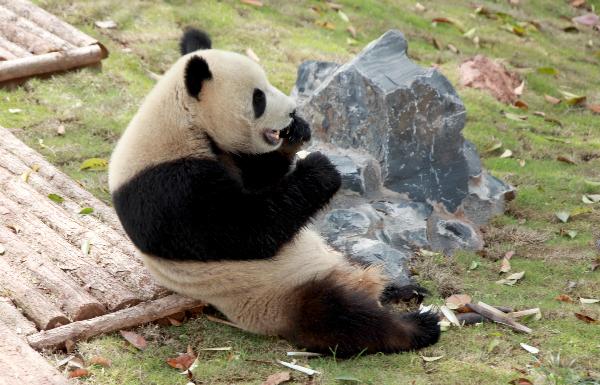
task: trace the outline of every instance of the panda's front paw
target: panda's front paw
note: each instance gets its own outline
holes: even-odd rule
[[[284,144],[294,145],[310,141],[311,137],[311,132],[310,125],[303,119],[293,114],[293,118],[292,122],[289,126],[282,130],[280,137],[285,140]]]
[[[311,189],[316,192],[320,190],[324,192],[327,200],[332,197],[341,187],[341,175],[337,169],[326,156],[319,152],[314,152],[309,154],[306,158],[299,160],[296,164],[296,169],[294,174],[301,179],[305,187]]]
[[[417,284],[411,284],[402,286],[395,284],[387,285],[381,295],[380,300],[383,305],[387,304],[416,301],[417,305],[423,301],[424,297],[428,295],[429,291]]]

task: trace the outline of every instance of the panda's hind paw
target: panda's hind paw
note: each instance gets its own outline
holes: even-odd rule
[[[387,304],[403,302],[410,302],[414,301],[418,304],[420,304],[426,296],[430,294],[428,290],[417,284],[402,285],[390,284],[383,291],[380,298],[382,304]]]

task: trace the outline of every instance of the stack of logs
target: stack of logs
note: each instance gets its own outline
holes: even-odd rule
[[[25,0],[0,0],[0,83],[12,80],[25,78],[33,75],[49,73],[97,63],[108,55],[107,50],[95,39],[85,34],[51,14]]]
[[[113,210],[43,159],[41,155],[28,147],[7,130],[0,127],[0,339],[9,334],[36,349],[62,347],[67,340],[76,340],[149,322],[201,306],[197,301],[169,293],[155,284],[144,268],[131,243],[126,237]],[[9,356],[10,348],[0,342],[0,356]],[[79,214],[85,208],[92,208],[94,213],[87,215]],[[49,199],[50,194],[55,194],[63,199]],[[0,373],[4,366],[0,357]]]

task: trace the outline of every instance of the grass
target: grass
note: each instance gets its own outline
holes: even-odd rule
[[[151,73],[162,73],[177,57],[177,40],[183,26],[194,24],[211,32],[215,47],[242,52],[249,46],[256,52],[275,86],[288,92],[293,85],[297,66],[304,60],[312,59],[344,62],[360,51],[361,47],[390,28],[402,29],[409,41],[409,55],[422,66],[436,65],[454,84],[458,83],[458,64],[478,53],[501,59],[513,70],[519,72],[526,82],[523,99],[529,106],[529,113],[501,104],[481,91],[458,88],[469,113],[464,133],[481,151],[498,139],[515,157],[501,160],[498,152],[482,154],[484,165],[495,175],[517,186],[518,194],[505,215],[499,217],[486,229],[487,247],[483,254],[466,253],[417,263],[420,281],[435,293],[428,301],[441,304],[445,293],[466,292],[477,300],[520,308],[541,307],[543,320],[527,322],[535,330],[532,335],[515,334],[504,327],[490,324],[446,331],[438,345],[417,353],[371,356],[339,361],[332,357],[298,361],[324,373],[313,382],[296,373],[292,383],[336,384],[338,376],[351,376],[366,384],[505,384],[522,376],[538,384],[582,384],[585,377],[600,378],[600,326],[582,322],[573,315],[578,311],[600,319],[600,305],[558,302],[556,295],[600,298],[600,273],[589,268],[598,252],[593,245],[600,235],[598,205],[585,205],[581,200],[583,193],[600,193],[591,181],[600,181],[600,117],[585,108],[548,104],[543,94],[561,97],[561,90],[587,96],[589,102],[600,104],[600,34],[582,26],[577,34],[562,31],[577,12],[564,0],[522,0],[516,8],[503,1],[480,1],[486,8],[511,14],[514,22],[536,20],[544,28],[521,37],[503,29],[505,22],[476,15],[470,0],[420,1],[428,10],[417,13],[414,0],[339,0],[358,35],[350,41],[345,22],[321,1],[266,1],[261,9],[232,0],[193,2],[178,0],[159,2],[130,1],[124,6],[116,0],[84,1],[38,0],[40,4],[105,43],[111,54],[100,68],[88,68],[42,79],[33,79],[18,88],[0,90],[0,125],[14,129],[18,136],[99,197],[109,202],[105,172],[80,172],[79,164],[89,157],[106,158],[140,102],[153,85]],[[285,341],[244,333],[201,317],[177,327],[146,326],[139,330],[149,340],[149,348],[141,353],[117,336],[109,335],[77,345],[85,359],[97,354],[113,359],[111,368],[92,368],[92,376],[80,382],[87,384],[186,384],[186,378],[165,364],[165,360],[191,347],[232,346],[232,352],[201,352],[195,379],[204,384],[260,384],[270,374],[282,369],[270,363],[292,349]],[[526,271],[524,279],[513,287],[496,284],[500,257],[509,249],[517,252],[512,260],[513,271]],[[450,17],[481,38],[479,48],[453,24],[431,25],[432,17]],[[554,219],[555,211],[572,211],[584,206],[592,211],[572,218],[565,224]],[[94,20],[114,19],[120,27],[115,30],[94,29]],[[514,122],[502,116],[501,111],[529,115],[526,122]],[[537,358],[520,348],[521,341],[541,349]],[[556,76],[537,73],[538,67],[553,67],[560,72]],[[535,116],[530,111],[544,111],[554,122]],[[419,356],[444,356],[440,360],[426,363]],[[557,161],[558,155],[575,159],[575,165]],[[578,231],[574,239],[560,235],[570,230]],[[600,0],[587,0],[589,5],[600,10]],[[7,113],[9,108],[21,108],[22,113]],[[432,43],[433,37],[443,47],[439,51]],[[65,128],[65,135],[57,135],[59,125]],[[480,262],[475,270],[468,269],[473,261]],[[318,25],[333,23],[333,31]],[[453,44],[460,53],[444,48]]]

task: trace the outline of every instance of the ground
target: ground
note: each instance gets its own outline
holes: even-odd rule
[[[482,91],[458,88],[469,113],[464,135],[476,144],[490,173],[516,186],[518,193],[505,215],[498,217],[486,230],[486,252],[424,258],[416,262],[417,279],[434,293],[426,302],[440,304],[448,293],[468,293],[476,300],[519,308],[541,307],[542,319],[525,321],[535,331],[530,335],[517,334],[497,324],[450,329],[436,346],[416,353],[359,357],[347,361],[328,357],[298,361],[322,372],[313,382],[295,372],[293,383],[335,384],[343,381],[335,378],[346,376],[367,384],[506,384],[518,378],[526,378],[537,384],[597,384],[600,378],[600,326],[576,319],[574,312],[600,319],[600,304],[580,305],[578,298],[600,298],[600,271],[591,268],[599,252],[595,243],[599,236],[600,204],[583,203],[582,194],[600,193],[600,116],[581,105],[551,104],[543,96],[563,97],[560,90],[587,96],[588,104],[600,104],[600,32],[579,25],[578,31],[565,32],[571,18],[583,13],[564,0],[481,1],[455,0],[450,2],[421,0],[424,11],[411,0],[340,0],[342,13],[338,13],[323,2],[265,0],[262,8],[233,0],[196,2],[179,0],[159,2],[105,0],[100,2],[51,0],[35,2],[103,42],[111,53],[100,68],[89,68],[41,79],[34,79],[19,87],[0,90],[0,125],[13,128],[19,137],[108,203],[106,171],[80,171],[81,162],[89,158],[108,158],[116,141],[154,81],[154,74],[160,74],[178,57],[177,40],[184,26],[197,25],[211,32],[215,47],[243,52],[250,47],[260,58],[274,85],[288,92],[294,84],[297,66],[304,60],[315,59],[345,62],[370,41],[392,27],[403,31],[409,42],[409,55],[422,66],[436,66],[458,87],[458,64],[479,52],[502,61],[526,80],[522,99],[530,107],[528,112],[504,105]],[[76,347],[85,359],[97,354],[112,359],[111,368],[93,367],[91,376],[80,381],[85,384],[185,384],[187,379],[164,362],[191,345],[193,349],[229,346],[232,352],[200,351],[200,364],[194,373],[198,384],[260,384],[270,374],[283,369],[273,364],[273,359],[283,359],[292,347],[280,339],[254,336],[200,317],[181,326],[140,328],[150,344],[144,352],[136,350],[116,334],[81,343]],[[496,284],[502,254],[513,250],[512,272],[525,271],[525,277],[513,286]],[[119,28],[105,31],[94,27],[94,21],[113,19]],[[509,14],[489,19],[477,6]],[[520,347],[521,341],[541,349],[535,356]],[[555,215],[558,210],[572,213],[566,224],[559,221]],[[502,111],[529,117],[524,121],[509,119]],[[554,298],[566,293],[576,301],[568,304]],[[600,0],[587,0],[587,6],[600,11]],[[435,17],[447,17],[454,23],[431,23]],[[425,362],[420,356],[444,356],[437,361]],[[353,39],[346,29],[351,24],[358,34]],[[486,151],[499,141],[503,144],[497,151]],[[512,151],[512,157],[499,157],[506,148]],[[534,115],[532,111],[543,111],[548,119]],[[556,159],[566,156],[573,164]],[[554,70],[538,71],[543,66]]]

